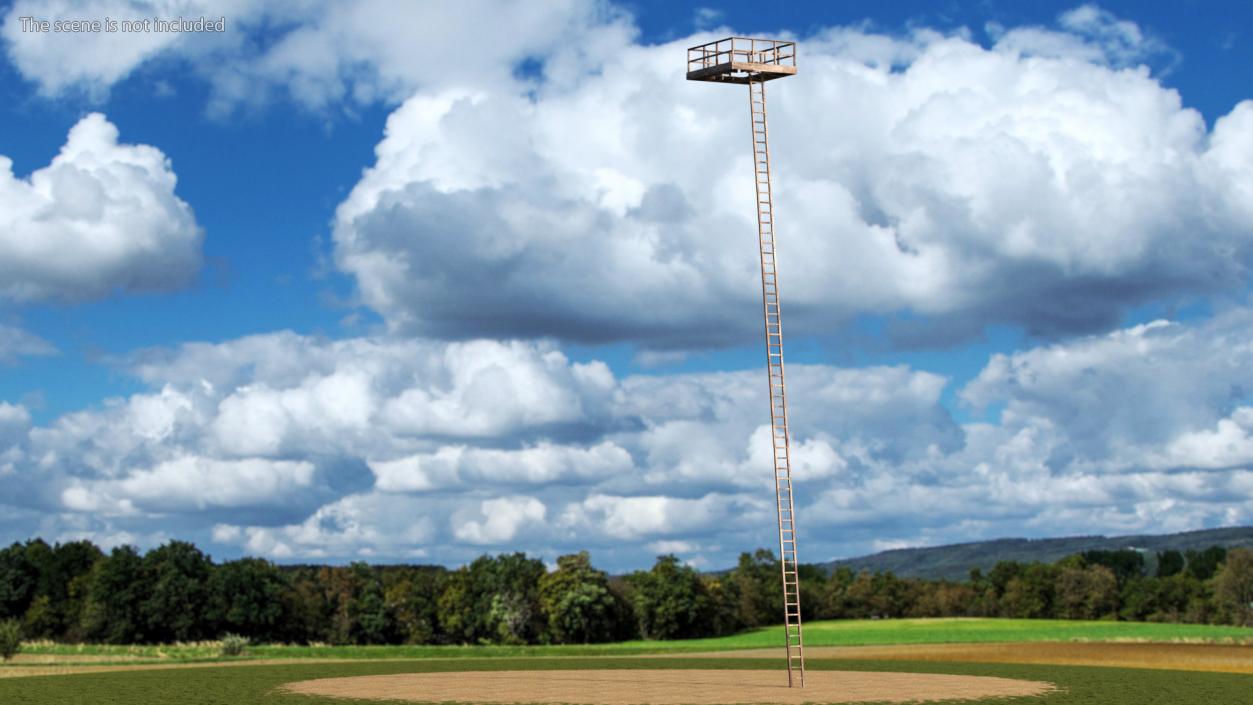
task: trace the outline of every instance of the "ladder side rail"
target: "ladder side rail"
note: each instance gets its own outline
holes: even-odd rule
[[[795,511],[791,481],[789,433],[787,415],[781,314],[768,146],[767,115],[764,78],[749,79],[749,101],[754,157],[754,174],[763,296],[763,319],[765,331],[772,437],[774,456],[773,464],[782,587],[784,595],[785,647],[790,687],[797,679],[803,687],[804,670],[799,581],[795,529]]]

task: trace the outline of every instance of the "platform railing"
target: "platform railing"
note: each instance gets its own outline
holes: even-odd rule
[[[738,37],[730,37],[701,45],[688,49],[688,72],[733,63],[750,63],[796,67],[795,42]]]

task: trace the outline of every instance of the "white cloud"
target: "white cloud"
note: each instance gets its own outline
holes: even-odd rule
[[[729,565],[737,551],[775,543],[761,371],[616,377],[603,362],[574,362],[554,343],[531,338],[643,342],[641,361],[674,361],[684,350],[757,339],[757,276],[745,153],[742,93],[677,80],[683,48],[706,35],[647,47],[606,7],[571,3],[535,9],[486,3],[467,8],[370,3],[231,6],[241,35],[166,38],[107,56],[109,38],[82,37],[84,63],[67,62],[68,45],[8,39],[15,66],[49,95],[103,91],[148,61],[190,59],[212,86],[214,110],[266,99],[278,85],[307,107],[401,99],[370,168],[335,213],[335,260],[392,328],[390,335],[333,341],[283,332],[136,354],[133,371],[147,389],[34,427],[25,408],[0,402],[0,474],[5,477],[6,531],[43,511],[40,527],[103,537],[198,537],[231,549],[290,560],[418,557],[449,563],[497,546],[549,553],[591,547],[604,565],[626,569],[673,549],[713,567]],[[1253,238],[1253,102],[1241,103],[1211,129],[1145,69],[1120,69],[1155,49],[1138,28],[1091,7],[1064,15],[1061,30],[1007,31],[991,49],[923,29],[903,38],[837,28],[806,38],[800,77],[770,86],[789,331],[826,335],[853,313],[907,314],[888,331],[901,343],[962,338],[988,323],[1011,322],[1048,335],[1105,328],[1131,305],[1181,293],[1244,287]],[[891,545],[1028,533],[1159,530],[1253,521],[1250,422],[1253,313],[1238,309],[1201,324],[1154,323],[996,356],[958,396],[973,407],[1002,409],[995,420],[958,424],[943,404],[948,378],[906,366],[788,366],[803,557],[811,561]],[[160,151],[118,144],[116,130],[98,114],[81,121],[52,165],[22,181],[1,170],[0,254],[0,297],[81,299],[184,282],[199,263],[199,232]],[[492,13],[509,38],[482,37],[486,50],[454,69],[462,42]],[[249,27],[281,17],[287,22],[263,49],[247,44]],[[133,4],[131,12],[198,12],[205,6]],[[38,345],[0,330],[0,352]],[[438,39],[412,43],[413,27],[425,24]],[[32,242],[63,257],[28,254]]]
[[[700,546],[692,542],[677,540],[660,540],[648,543],[648,548],[659,555],[674,554],[688,554],[700,550]]]
[[[469,560],[488,546],[550,554],[588,548],[613,570],[642,565],[667,547],[715,567],[730,565],[738,551],[774,545],[765,391],[759,371],[616,377],[598,363],[574,363],[547,343],[462,343],[374,338],[329,341],[282,333],[140,354],[135,369],[151,389],[37,426],[20,406],[0,405],[0,468],[13,492],[4,503],[39,510],[51,526],[88,535],[178,535],[240,551],[293,560],[414,557],[449,563]],[[958,424],[941,405],[946,379],[904,366],[842,369],[818,365],[790,365],[793,456],[804,558],[811,561],[874,549],[875,541],[939,542],[1005,535],[1049,535],[1061,524],[1086,533],[1219,525],[1252,520],[1248,389],[1253,389],[1253,313],[1238,308],[1201,324],[1157,323],[994,357],[957,395],[967,403],[1000,409],[998,419]],[[468,418],[490,411],[492,422],[456,436],[445,424],[394,418],[396,400],[419,398],[414,418]],[[578,413],[551,416],[553,399],[571,400]],[[499,393],[507,385],[544,393]]]
[[[453,516],[450,522],[451,531],[457,539],[473,545],[500,545],[514,540],[526,526],[540,524],[544,521],[547,511],[545,504],[535,497],[523,496],[497,498],[481,501],[475,514],[465,513]]]
[[[760,503],[744,498],[736,498],[718,494],[710,494],[698,499],[686,499],[660,495],[627,497],[601,494],[593,494],[581,502],[567,506],[559,520],[561,526],[578,530],[589,530],[601,532],[615,539],[632,540],[646,537],[703,534],[715,529],[718,522],[724,521],[734,514],[741,516],[762,514]]]
[[[294,491],[309,487],[314,478],[314,466],[306,461],[278,461],[252,458],[239,460],[221,460],[186,456],[160,463],[149,469],[132,471],[120,480],[72,484],[63,491],[62,497],[67,507],[79,511],[102,511],[112,497],[122,497],[116,504],[126,509],[120,513],[131,513],[138,506],[154,514],[211,507],[267,506],[277,503]]]
[[[225,114],[240,105],[257,105],[279,93],[311,109],[383,101],[396,102],[419,88],[452,84],[494,86],[517,84],[513,74],[519,62],[546,57],[556,46],[582,42],[581,51],[594,59],[599,42],[615,43],[634,30],[610,5],[562,0],[532,6],[494,0],[476,0],[450,5],[374,0],[350,3],[325,2],[267,3],[250,0],[94,0],[85,2],[17,0],[9,10],[0,29],[10,62],[48,98],[79,92],[98,101],[116,83],[136,73],[146,63],[165,62],[198,75],[211,86],[210,110]],[[225,32],[155,32],[43,33],[23,32],[19,19],[26,15],[53,21],[60,19],[225,19]]]
[[[0,32],[6,43],[8,57],[24,77],[37,83],[43,95],[54,96],[77,86],[100,98],[107,87],[127,75],[142,63],[187,40],[182,33],[145,31],[133,32],[45,32],[27,31],[20,19],[24,17],[50,22],[81,20],[103,22],[106,17],[121,21],[145,20],[155,17],[176,17],[195,7],[196,3],[175,1],[139,2],[114,2],[94,0],[84,2],[19,0],[11,5]]]
[[[1164,465],[1168,467],[1229,468],[1245,465],[1253,467],[1253,406],[1240,406],[1227,418],[1220,419],[1213,430],[1200,430],[1183,433],[1173,440],[1167,449]]]
[[[840,30],[806,40],[805,63],[796,79],[771,85],[782,270],[791,331],[826,334],[854,313],[916,314],[889,331],[901,343],[968,338],[990,323],[1014,323],[1046,336],[1106,329],[1131,305],[1187,293],[1241,287],[1253,248],[1253,220],[1247,193],[1253,172],[1245,146],[1253,129],[1253,108],[1238,106],[1208,134],[1202,117],[1145,70],[1123,70],[1072,52],[1035,56],[999,44],[988,50],[962,38],[922,33],[903,41]],[[334,233],[336,262],[357,280],[363,299],[397,330],[444,337],[551,336],[578,341],[634,340],[659,348],[714,346],[751,340],[756,287],[748,154],[730,147],[742,143],[741,109],[728,89],[674,80],[676,57],[702,35],[648,48],[624,41],[595,72],[553,75],[531,95],[467,88],[421,91],[392,113],[375,162],[337,212]],[[1106,50],[1086,33],[1053,33],[1103,55]],[[1128,34],[1128,26],[1105,23],[1109,32]]]
[[[1147,32],[1134,22],[1122,19],[1110,12],[1091,4],[1085,4],[1062,13],[1058,18],[1059,30],[1033,26],[1007,29],[998,23],[989,23],[985,29],[994,40],[997,49],[1032,56],[1079,59],[1086,62],[1103,63],[1119,68],[1152,63],[1163,63],[1165,72],[1171,70],[1180,59],[1179,53],[1157,37]]]
[[[117,128],[102,115],[94,112],[80,120],[70,131],[65,145],[49,166],[37,170],[24,180],[13,175],[11,160],[0,155],[0,299],[23,301],[52,299],[75,300],[98,298],[118,290],[132,292],[170,289],[190,282],[200,266],[202,234],[189,206],[174,194],[176,177],[167,158],[155,146],[119,144]]]
[[[354,494],[324,505],[300,523],[278,526],[240,526],[220,523],[212,528],[214,540],[238,544],[250,555],[264,555],[279,559],[290,558],[364,557],[383,556],[410,558],[426,555],[423,546],[434,536],[431,519],[415,513],[416,503],[403,498],[366,494]]]
[[[96,0],[89,4],[17,2],[7,13],[3,30],[14,65],[50,96],[80,87],[97,94],[149,61],[186,59],[213,87],[214,110],[263,100],[278,87],[315,110],[341,103],[408,100],[392,117],[375,166],[340,209],[335,230],[337,261],[357,280],[365,300],[397,328],[449,337],[553,335],[576,340],[644,339],[657,348],[723,345],[751,336],[754,261],[709,232],[751,232],[747,193],[747,155],[728,150],[743,128],[727,91],[674,80],[676,56],[703,34],[658,46],[639,46],[628,17],[608,5],[562,2],[536,9],[489,1],[445,7],[384,2],[268,4]],[[973,335],[986,322],[1017,322],[1043,334],[1093,330],[1112,324],[1127,306],[1182,292],[1214,290],[1241,280],[1253,225],[1249,148],[1253,108],[1238,107],[1207,135],[1201,117],[1144,71],[1117,68],[1169,50],[1135,24],[1089,4],[1062,14],[1057,29],[1015,28],[1000,32],[992,49],[922,28],[900,38],[847,28],[824,29],[807,38],[801,78],[781,84],[773,104],[785,268],[793,331],[824,332],[854,312],[930,314],[941,320],[902,323],[891,331],[903,343]],[[227,14],[226,34],[46,35],[19,32],[18,16],[157,16]],[[424,41],[412,42],[413,27],[424,27]],[[110,285],[150,288],[147,280]]]
[[[561,425],[575,423],[593,413],[613,384],[612,375],[603,363],[569,364],[564,355],[553,350],[538,350],[516,343],[472,341],[445,347],[443,364],[450,374],[450,386],[437,390],[412,388],[388,402],[386,413],[392,425],[405,432],[454,436],[497,436],[519,426]]]
[[[376,406],[368,377],[360,371],[337,371],[324,375],[310,375],[298,388],[272,389],[264,383],[243,386],[221,402],[213,427],[213,435],[217,445],[227,453],[241,455],[274,455],[282,451],[291,441],[292,434],[313,435],[326,438],[340,434],[361,435],[367,430]]]
[[[376,477],[376,485],[379,490],[387,492],[420,492],[444,488],[460,484],[458,473],[459,460],[465,451],[464,446],[443,447],[433,453],[415,455],[389,460],[377,460],[369,462],[369,467]]]
[[[1174,60],[1178,60],[1178,54],[1158,38],[1147,33],[1133,21],[1121,19],[1109,11],[1092,4],[1086,4],[1060,14],[1059,23],[1063,29],[1073,32],[1098,44],[1110,60],[1116,64],[1130,65],[1158,55],[1171,55]]]
[[[1197,326],[1158,321],[1110,333],[991,358],[987,366],[960,394],[965,401],[977,407],[1003,402],[1002,426],[1062,435],[1066,443],[1050,452],[1048,462],[1057,467],[1087,463],[1132,470],[1163,465],[1152,458],[1179,435],[1202,439],[1192,434],[1213,429],[1234,405],[1241,405],[1253,384],[1253,317],[1248,309],[1237,309]],[[1189,457],[1199,451],[1192,445]]]
[[[585,448],[558,445],[545,441],[531,447],[515,450],[445,446],[432,453],[419,454],[391,460],[370,462],[369,466],[376,476],[378,489],[384,491],[424,491],[454,487],[472,487],[484,484],[537,484],[590,482],[629,472],[633,469],[632,459],[624,449],[609,441]]]
[[[338,210],[334,228],[335,260],[394,329],[448,338],[552,336],[579,341],[638,340],[657,350],[737,344],[752,339],[755,274],[749,200],[748,155],[735,149],[744,126],[730,90],[675,80],[677,57],[705,33],[657,46],[639,45],[628,17],[607,5],[565,2],[534,8],[489,2],[447,7],[388,3],[218,4],[102,1],[86,6],[46,5],[40,13],[230,14],[226,34],[167,37],[113,53],[109,37],[79,36],[82,64],[69,62],[70,44],[12,34],[16,16],[37,10],[18,2],[5,19],[10,53],[19,69],[53,95],[84,82],[101,89],[158,57],[186,58],[213,86],[217,106],[259,101],[281,84],[299,101],[318,109],[345,102],[401,101],[377,150],[377,161]],[[987,323],[1017,323],[1045,336],[1107,329],[1131,306],[1184,293],[1228,290],[1242,283],[1253,248],[1252,104],[1238,106],[1207,133],[1202,117],[1146,71],[1119,68],[1164,48],[1135,24],[1088,4],[1063,14],[1055,29],[1015,28],[1002,33],[992,48],[922,28],[900,38],[853,28],[825,28],[806,38],[802,74],[772,90],[783,268],[791,331],[826,334],[856,313],[905,314],[888,331],[902,345],[950,342],[970,337]],[[743,249],[709,233],[743,233]],[[424,27],[426,41],[412,42],[412,27]]]
[[[49,425],[32,429],[30,436],[33,457],[44,467],[64,466],[71,475],[114,479],[122,477],[134,467],[146,467],[177,457],[182,447],[202,435],[207,412],[206,399],[194,390],[181,390],[172,385],[165,385],[159,390],[122,399],[107,400],[102,408],[73,412],[62,416]]]
[[[28,426],[30,422],[30,416],[28,411],[21,405],[15,405],[0,401],[0,427],[11,428],[24,428]]]
[[[0,364],[13,364],[18,358],[28,356],[44,356],[57,354],[56,348],[41,338],[21,329],[11,326],[0,324]]]
[[[24,459],[24,453],[20,445],[28,432],[31,421],[30,412],[23,406],[0,401],[0,478],[17,474],[17,464]]]

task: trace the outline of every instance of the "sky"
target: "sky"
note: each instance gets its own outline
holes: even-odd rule
[[[704,570],[731,566],[739,552],[776,545],[748,118],[742,88],[684,81],[685,48],[733,34],[797,40],[799,74],[768,87],[800,560],[818,562],[891,548],[1013,537],[1154,533],[1253,524],[1253,7],[1241,2],[786,3],[506,2],[13,1],[0,4],[0,539],[91,540],[106,547],[191,540],[219,560],[251,554],[283,562],[463,563],[483,553],[523,551],[546,560],[585,548],[603,569],[631,571],[668,552]],[[203,18],[209,25],[172,33],[142,21]],[[100,21],[101,31],[55,31],[57,20]]]

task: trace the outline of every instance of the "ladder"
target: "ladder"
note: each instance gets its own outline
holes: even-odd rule
[[[789,686],[804,686],[804,661],[793,491],[790,461],[782,331],[768,144],[765,80],[751,77],[748,82],[754,159],[754,171],[763,299],[763,311],[768,369],[774,480],[778,524],[785,621],[785,639]]]

